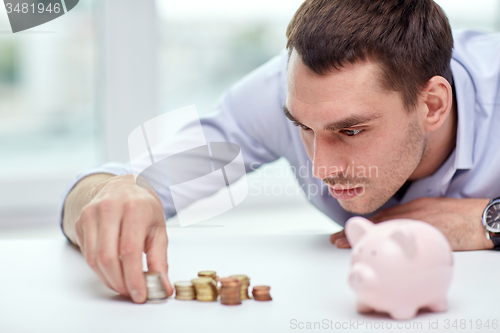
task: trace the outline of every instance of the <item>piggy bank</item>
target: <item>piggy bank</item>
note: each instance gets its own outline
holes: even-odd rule
[[[363,217],[353,217],[346,222],[345,231],[348,240],[352,248],[352,259],[349,277],[349,283],[357,296],[357,309],[360,313],[375,311],[388,313],[392,318],[403,320],[415,317],[419,309],[426,308],[431,311],[441,312],[447,310],[447,300],[446,295],[452,278],[453,262],[452,250],[445,236],[435,227],[425,222],[407,219],[392,220],[375,224]]]

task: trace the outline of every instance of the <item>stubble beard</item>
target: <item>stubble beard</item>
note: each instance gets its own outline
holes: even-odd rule
[[[413,173],[420,163],[426,150],[427,144],[425,133],[422,133],[418,125],[418,120],[415,116],[410,123],[407,136],[403,139],[403,143],[400,150],[393,150],[397,153],[392,154],[390,163],[388,167],[382,169],[377,181],[370,180],[362,182],[358,182],[368,185],[364,190],[364,194],[350,201],[338,201],[341,207],[345,210],[354,214],[365,215],[374,212],[384,205],[404,184]],[[371,184],[375,186],[368,186]]]

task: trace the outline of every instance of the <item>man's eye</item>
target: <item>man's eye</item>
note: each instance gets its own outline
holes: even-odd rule
[[[310,130],[312,129],[308,127],[295,121],[292,123],[296,126],[297,126],[306,131]]]
[[[345,133],[348,136],[354,136],[360,133],[361,132],[363,131],[361,130],[342,130],[341,132]]]

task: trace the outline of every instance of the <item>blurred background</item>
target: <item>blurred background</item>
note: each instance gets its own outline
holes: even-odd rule
[[[133,128],[158,114],[195,103],[201,116],[207,114],[216,103],[221,94],[239,79],[280,52],[286,46],[285,29],[302,0],[255,0],[249,1],[207,0],[81,0],[74,9],[56,20],[20,33],[12,34],[4,5],[0,10],[0,238],[35,237],[61,237],[58,227],[60,195],[65,186],[78,171],[108,161],[126,162],[128,158],[127,137]],[[439,0],[440,4],[448,15],[454,29],[473,29],[491,32],[500,31],[500,0]],[[292,196],[270,192],[255,196],[248,196],[241,210],[264,204],[275,207],[291,206],[311,209],[299,192]],[[263,183],[296,184],[290,173],[287,177],[264,177],[261,173],[249,179]],[[286,161],[278,161],[268,168],[286,167]]]

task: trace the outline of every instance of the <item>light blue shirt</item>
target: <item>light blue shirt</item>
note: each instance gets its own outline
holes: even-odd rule
[[[486,34],[470,31],[454,32],[454,49],[451,65],[456,92],[458,112],[457,142],[454,151],[436,172],[431,176],[412,182],[402,198],[392,197],[381,209],[390,207],[422,197],[480,198],[491,198],[500,196],[500,34]],[[295,170],[307,169],[307,175],[296,173],[299,183],[310,202],[340,225],[344,225],[346,220],[353,215],[343,209],[329,193],[323,181],[312,177],[312,164],[307,155],[297,127],[284,116],[283,109],[286,99],[286,79],[287,51],[283,52],[245,77],[226,92],[216,107],[215,115],[200,119],[208,142],[231,142],[240,145],[247,173],[254,170],[255,166],[272,162],[282,157],[286,158]],[[110,173],[116,175],[132,174],[130,166],[116,163],[107,163],[79,173],[62,194],[64,198],[78,181],[88,175],[98,173]],[[162,201],[166,219],[177,214],[168,189],[156,191]],[[323,188],[318,195],[307,193],[310,188]]]

